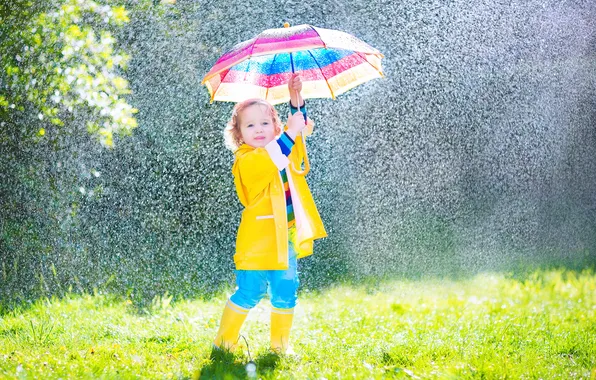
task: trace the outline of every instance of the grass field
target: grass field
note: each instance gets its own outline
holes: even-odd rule
[[[535,379],[596,379],[596,276],[593,271],[550,270],[536,272],[517,278],[501,274],[483,274],[464,280],[437,280],[395,281],[355,286],[342,285],[317,293],[302,293],[296,313],[292,339],[296,355],[279,358],[268,354],[269,303],[265,301],[251,311],[242,331],[247,340],[253,358],[258,364],[258,378],[359,379],[409,378],[470,379],[516,378]],[[0,316],[0,378],[84,378],[121,379],[134,378],[185,379],[213,377],[218,378],[244,378],[248,354],[244,343],[243,351],[223,362],[210,360],[211,345],[227,294],[208,300],[181,300],[174,303],[168,295],[155,299],[149,310],[140,313],[131,300],[103,294],[71,295],[65,298],[40,300],[31,306]]]

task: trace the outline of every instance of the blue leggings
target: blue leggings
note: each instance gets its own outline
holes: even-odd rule
[[[290,237],[288,244],[289,250],[289,264],[287,270],[235,270],[237,287],[235,293],[229,298],[233,303],[245,309],[250,309],[257,305],[267,292],[269,293],[272,306],[276,308],[287,309],[295,307],[297,299],[297,291],[299,284],[297,265],[297,255]],[[294,235],[289,230],[289,236]]]

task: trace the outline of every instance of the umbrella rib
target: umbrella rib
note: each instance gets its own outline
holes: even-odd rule
[[[307,50],[310,55],[314,61],[317,65],[321,73],[325,79],[325,83],[326,83],[328,87],[332,97],[334,99],[336,98],[335,95],[328,82],[328,80],[323,71],[321,67],[316,59],[309,49]]]
[[[224,81],[227,75],[229,74],[231,67],[230,68],[226,73],[220,80],[220,82],[216,89],[215,89],[213,93],[212,100],[214,99],[217,93],[221,87],[221,85]]]
[[[257,42],[260,35],[256,35],[258,36],[255,38],[253,43],[252,43],[250,52],[247,57],[248,61],[247,67],[245,71],[245,76],[244,74],[243,82],[246,82],[246,78],[248,74],[251,63],[252,63],[250,59],[253,55],[254,48],[256,43]]]
[[[372,67],[374,68],[374,70],[378,72],[381,76],[382,77],[384,77],[384,74],[380,71],[365,58],[367,57],[363,57],[362,54],[363,53],[358,52],[354,52],[363,59],[367,63]]]
[[[246,67],[245,74],[243,80],[243,82],[246,82],[246,78],[248,74],[250,67],[251,63],[252,63],[250,59],[249,58],[247,65],[247,69]]]
[[[267,100],[268,93],[270,86],[270,76],[267,76],[267,84],[265,96],[265,100]],[[278,54],[274,54],[271,64],[270,69],[272,68],[276,58]],[[272,71],[268,71],[270,72]]]
[[[325,41],[324,42],[320,34],[316,29],[314,26],[310,25],[309,26],[310,28],[315,31],[315,32],[319,37],[319,38],[323,44],[325,49],[326,47],[327,49],[327,45]]]
[[[248,57],[252,57],[255,45],[258,40],[260,36],[260,34],[256,36],[253,43],[252,43],[250,52],[248,56]]]

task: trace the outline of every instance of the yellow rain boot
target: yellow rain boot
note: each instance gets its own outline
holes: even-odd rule
[[[293,353],[289,349],[289,337],[294,315],[294,308],[286,309],[275,308],[273,307],[271,311],[271,349],[275,352],[282,354],[289,353]]]
[[[229,351],[233,350],[234,347],[238,341],[240,329],[247,316],[249,310],[241,307],[228,300],[222,316],[219,329],[213,344],[218,348]]]

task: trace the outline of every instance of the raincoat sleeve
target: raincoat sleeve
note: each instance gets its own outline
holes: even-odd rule
[[[284,133],[277,139],[270,142],[263,148],[256,148],[239,156],[237,156],[233,167],[233,171],[235,183],[240,201],[245,207],[279,175],[279,171],[287,167],[289,163],[288,155],[290,154],[294,143],[288,135]]]
[[[264,148],[256,148],[256,149],[241,156],[236,158],[233,168],[234,179],[240,201],[245,207],[262,191],[272,182],[278,171],[277,167]]]
[[[306,137],[311,135],[313,131],[314,123],[307,115],[306,103],[304,100],[304,102],[300,109],[304,116],[307,123],[307,124],[303,131],[302,132],[304,135]],[[290,110],[292,115],[296,113],[299,109],[298,108],[293,106],[291,102],[289,102],[289,104]]]

